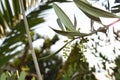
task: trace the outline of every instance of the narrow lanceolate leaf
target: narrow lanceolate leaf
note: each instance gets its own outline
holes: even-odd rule
[[[13,7],[13,11],[14,15],[17,19],[19,19],[20,11],[20,9],[19,0],[12,0]]]
[[[74,26],[76,30],[77,22],[75,15],[74,16]]]
[[[0,31],[4,33],[5,33],[6,28],[6,24],[7,24],[3,16],[2,15],[1,11],[0,14],[0,24],[1,26],[0,27],[4,28]],[[6,35],[1,33],[0,33],[2,35]]]
[[[115,14],[102,10],[95,7],[88,3],[87,0],[74,0],[75,3],[79,8],[80,9],[90,18],[94,17],[94,18],[98,19],[100,17],[113,18],[120,18],[120,17],[115,15]]]
[[[62,23],[61,22],[59,18],[57,18],[57,22],[60,28],[64,31],[65,31],[65,30]]]
[[[54,3],[53,2],[53,7],[57,15],[60,20],[66,27],[69,31],[74,31],[72,32],[76,31],[73,24],[72,23],[68,17],[59,6],[58,6]]]
[[[8,20],[9,22],[9,16],[6,9],[5,9],[3,1],[0,1],[1,6],[3,13],[4,20],[5,18],[7,22]]]
[[[77,32],[65,31],[58,30],[51,28],[53,30],[57,33],[62,35],[65,36],[72,37],[77,36],[82,37],[90,35],[89,34]]]
[[[9,0],[5,0],[5,4],[7,13],[9,16],[11,26],[8,27],[13,27],[13,19],[12,21],[13,16],[12,11]]]

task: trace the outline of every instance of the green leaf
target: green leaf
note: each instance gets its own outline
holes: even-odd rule
[[[12,11],[9,0],[5,0],[5,3],[6,9],[9,19],[10,22],[9,22],[11,26],[8,27],[13,27],[13,19],[12,21],[13,17]]]
[[[62,35],[70,37],[77,36],[82,37],[90,35],[89,34],[77,32],[65,31],[58,30],[51,28],[53,30],[57,33]]]
[[[86,15],[91,19],[100,23],[101,23],[101,22],[100,18],[99,18],[95,16],[85,12],[82,10],[85,14]]]
[[[13,46],[13,45],[15,44],[12,45],[10,45],[14,47],[12,47],[11,49],[9,45],[6,45],[0,48],[0,53],[2,54],[6,54],[6,55],[11,53],[11,52],[16,50],[18,47],[23,46],[21,44],[19,45]]]
[[[60,20],[65,26],[69,31],[76,31],[74,26],[68,17],[59,6],[58,6],[54,3],[53,2],[53,7],[57,15]]]
[[[13,12],[16,18],[19,19],[20,11],[20,9],[19,0],[12,0],[13,8]]]
[[[0,67],[1,67],[5,64],[11,59],[15,56],[21,52],[19,51],[11,55],[3,56],[0,57]]]
[[[8,12],[5,8],[3,2],[4,1],[0,1],[1,7],[3,11],[3,16],[5,20],[6,18],[6,21],[9,21],[9,16]]]
[[[74,24],[75,30],[77,25],[77,20],[75,14],[74,17]]]
[[[87,2],[87,0],[74,0],[75,3],[79,8],[80,9],[90,18],[93,19],[93,17],[96,21],[99,17],[114,18],[120,18],[120,17],[115,15],[115,14],[102,10],[92,6],[92,5]]]
[[[22,71],[20,74],[20,76],[19,80],[25,80],[26,74],[27,76],[26,72]]]
[[[12,37],[14,38],[6,39],[2,45],[1,47],[0,45],[0,53],[2,54],[6,54],[7,55],[13,52],[19,47],[25,43],[23,42],[26,38],[24,35],[24,37],[17,35],[19,36],[15,35],[17,36]],[[21,43],[19,44],[16,43]]]
[[[60,28],[64,31],[65,31],[65,30],[59,18],[57,18],[57,22]]]
[[[30,18],[28,18],[29,27],[31,28],[39,24],[44,22],[45,20],[43,18],[39,18],[35,17],[34,18],[32,17]]]
[[[6,26],[6,22],[1,12],[0,13],[0,24],[3,30],[2,29],[0,34],[2,35],[6,35],[4,34],[5,32]]]
[[[2,73],[1,77],[0,75],[0,80],[6,80],[7,77],[5,73]]]

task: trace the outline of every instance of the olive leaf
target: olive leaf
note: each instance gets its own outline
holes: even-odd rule
[[[53,2],[53,7],[57,15],[60,20],[64,25],[66,29],[68,29],[70,31],[76,31],[74,26],[67,15],[65,14],[61,8],[54,3]]]
[[[77,36],[81,37],[88,36],[90,34],[77,32],[65,31],[57,30],[50,27],[51,29],[57,33],[62,35],[65,36],[72,37]]]
[[[113,18],[120,18],[120,17],[112,13],[99,9],[95,7],[90,4],[89,4],[87,0],[73,0],[80,10],[81,10],[90,18],[96,21],[99,21],[99,17]]]

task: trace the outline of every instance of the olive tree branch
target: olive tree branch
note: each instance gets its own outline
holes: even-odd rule
[[[95,30],[90,33],[89,33],[86,35],[84,36],[88,36],[98,32],[104,32],[105,33],[108,28],[116,23],[120,21],[120,19],[117,20],[107,25],[101,24],[105,27],[101,27],[96,30]]]

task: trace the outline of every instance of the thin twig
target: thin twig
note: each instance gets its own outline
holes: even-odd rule
[[[104,32],[111,26],[120,21],[120,19],[117,20],[107,25],[101,24],[105,27],[101,27],[96,30],[95,30],[90,33],[89,33],[86,35],[84,36],[88,36],[98,32]]]
[[[49,59],[53,57],[57,54],[64,48],[67,46],[65,45],[67,45],[71,42],[75,40],[76,38],[69,41],[65,44],[58,50],[54,53],[44,57],[43,57],[38,60],[44,61]]]
[[[35,68],[37,73],[38,79],[38,80],[42,80],[42,78],[39,67],[37,59],[35,53],[32,43],[31,37],[29,29],[29,27],[27,19],[25,15],[25,10],[23,5],[23,1],[21,0],[20,1],[20,3],[23,17],[26,31],[28,37],[29,45],[32,55]]]

